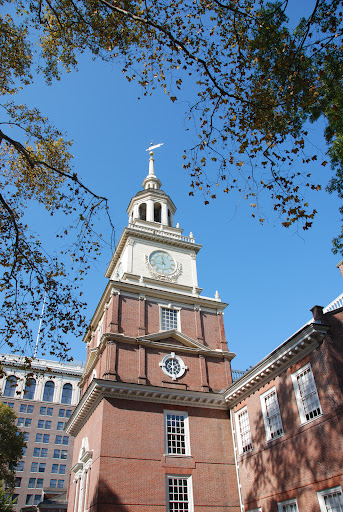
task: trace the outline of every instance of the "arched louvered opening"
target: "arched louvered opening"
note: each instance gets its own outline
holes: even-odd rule
[[[172,216],[170,211],[168,208],[168,226],[171,227],[172,227]]]
[[[139,219],[144,220],[146,220],[146,213],[147,209],[146,207],[146,203],[142,203],[139,207]]]
[[[154,221],[160,223],[161,223],[161,204],[159,203],[154,203]]]

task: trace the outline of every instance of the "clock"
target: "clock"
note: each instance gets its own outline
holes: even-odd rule
[[[182,377],[187,369],[187,367],[184,363],[182,359],[173,352],[165,356],[159,364],[164,374],[171,378],[172,380],[176,380],[178,378]]]
[[[177,267],[175,262],[171,255],[166,252],[161,250],[158,250],[151,253],[149,257],[149,262],[153,270],[160,274],[164,276],[170,275],[174,273]]]

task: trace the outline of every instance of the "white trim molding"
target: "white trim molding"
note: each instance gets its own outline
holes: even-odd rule
[[[337,486],[332,488],[327,489],[317,492],[317,495],[320,507],[321,512],[343,512],[343,499],[342,490],[341,486]]]
[[[179,495],[178,490],[181,487],[186,486],[186,492],[182,492],[180,495],[180,503],[187,503],[189,507],[181,509],[189,511],[187,512],[194,512],[193,494],[192,481],[192,475],[166,474],[166,492],[167,512],[171,512],[171,510],[178,510],[175,508],[170,508],[170,496],[173,496],[173,500],[177,503],[178,501],[174,499]],[[184,499],[185,494],[187,496],[187,500]]]
[[[322,415],[322,411],[316,386],[312,370],[310,363],[308,363],[291,375],[296,399],[301,423],[302,424],[306,423]]]
[[[283,435],[284,433],[279,405],[275,386],[265,392],[260,396],[261,406],[263,417],[267,441],[273,440]]]
[[[183,411],[164,410],[165,456],[178,457],[191,456],[189,430],[189,420],[187,412]]]
[[[298,512],[298,508],[296,499],[294,498],[292,499],[280,502],[277,503],[278,508],[278,512]]]

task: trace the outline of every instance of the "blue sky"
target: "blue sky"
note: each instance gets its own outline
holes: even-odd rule
[[[113,64],[94,62],[83,55],[78,71],[63,75],[62,80],[49,87],[39,81],[21,93],[20,98],[32,107],[36,106],[73,140],[74,167],[81,179],[95,192],[108,197],[117,240],[127,222],[126,209],[132,196],[139,190],[148,170],[148,154],[145,150],[152,141],[165,143],[155,154],[155,170],[162,183],[163,190],[170,195],[177,208],[175,219],[187,235],[192,231],[197,243],[204,245],[198,256],[198,280],[205,296],[214,296],[217,289],[222,300],[229,303],[224,319],[229,348],[238,355],[233,362],[234,369],[245,369],[258,361],[286,339],[311,318],[310,309],[317,304],[325,306],[342,292],[342,283],[339,271],[336,266],[340,258],[331,254],[331,240],[339,231],[338,199],[323,192],[310,194],[313,206],[319,211],[312,229],[306,232],[283,228],[266,204],[267,221],[264,226],[252,219],[249,206],[237,193],[230,196],[218,192],[218,199],[205,207],[202,196],[189,197],[190,178],[182,167],[182,151],[192,146],[195,134],[186,130],[185,111],[188,105],[180,100],[174,104],[160,90],[150,97],[142,97],[140,88],[134,83],[129,84],[118,67]],[[104,273],[111,254],[106,250],[94,266],[83,285],[84,297],[88,304],[88,315],[90,319],[106,284]],[[310,139],[314,146],[325,152],[321,125],[311,127]],[[72,356],[78,360],[85,360],[85,345],[70,336]],[[311,170],[322,183],[326,184],[331,174],[329,167],[324,168],[314,163]],[[38,214],[33,220],[33,229],[40,231],[41,219]],[[190,86],[185,95],[192,93]]]

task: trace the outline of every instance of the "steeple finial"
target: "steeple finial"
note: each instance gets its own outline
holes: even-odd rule
[[[163,145],[165,143],[160,143],[155,145],[154,146],[152,142],[151,143],[150,147],[146,149],[147,152],[148,150],[150,155],[149,160],[149,172],[143,183],[143,187],[146,189],[148,188],[152,188],[159,189],[161,185],[160,181],[157,178],[155,174],[154,167],[154,161],[153,154],[154,156],[153,150]]]

